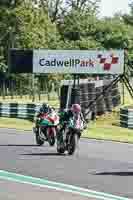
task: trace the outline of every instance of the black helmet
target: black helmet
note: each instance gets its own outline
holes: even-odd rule
[[[46,108],[44,107],[48,107],[50,106],[46,103],[44,103],[43,102],[42,107]]]
[[[49,112],[49,105],[45,103],[43,103],[42,106],[43,112],[47,112],[45,113]]]

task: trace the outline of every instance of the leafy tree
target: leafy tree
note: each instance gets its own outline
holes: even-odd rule
[[[132,1],[129,5],[130,9],[130,14],[124,14],[123,17],[125,23],[128,24],[133,25],[133,3]]]
[[[23,95],[24,91],[33,94],[33,78],[31,74],[27,75],[28,74],[10,75],[2,72],[7,71],[8,62],[8,50],[12,47],[24,49],[82,49],[94,49],[98,48],[103,49],[108,49],[112,48],[117,49],[122,49],[128,46],[129,52],[129,58],[133,58],[133,34],[132,30],[133,22],[133,3],[130,4],[130,14],[122,15],[121,13],[117,13],[111,18],[98,19],[100,0],[0,0],[0,68],[1,76],[11,79],[13,83],[15,82],[16,86],[13,85],[9,88],[16,87],[11,91],[17,90],[17,94]],[[69,74],[64,75],[40,75],[36,84],[36,88],[44,89],[50,91],[53,82],[57,91],[58,90],[61,80],[67,78],[71,79],[73,77]],[[5,86],[3,86],[3,91],[5,90]]]

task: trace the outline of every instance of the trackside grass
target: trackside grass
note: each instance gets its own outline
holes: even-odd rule
[[[14,128],[20,130],[31,130],[32,132],[33,123],[30,121],[21,119],[9,118],[0,117],[0,128]]]
[[[13,98],[10,96],[6,96],[4,100],[3,97],[0,96],[0,103],[15,103],[26,104],[30,103],[28,104],[37,104],[44,103],[44,102],[49,104],[50,105],[54,107],[59,107],[59,100],[56,93],[51,94],[48,96],[50,96],[50,100],[47,99],[49,98],[45,95],[41,95],[40,97],[41,97],[40,101],[37,95],[36,95],[33,103],[32,98],[29,97],[29,95],[23,95],[22,98],[19,96],[14,96]]]
[[[112,113],[108,113],[104,115],[99,117],[96,121],[92,122],[92,120],[89,124],[87,129],[83,132],[82,137],[89,138],[99,139],[116,141],[123,142],[133,143],[133,129],[121,128],[119,125],[119,112],[121,105],[114,109]],[[27,120],[18,119],[10,118],[1,118],[0,116],[0,127],[9,128],[13,128],[23,130],[28,130],[32,132],[33,123]],[[45,102],[44,101],[49,103],[50,105],[55,107],[59,107],[59,100],[58,100],[56,95],[51,95],[51,99],[49,102],[45,94],[41,96],[41,102],[36,96],[35,103]],[[14,97],[14,99],[10,99],[12,98],[7,96],[3,103],[11,102],[24,103],[33,103],[31,99],[28,98],[30,97],[25,95],[22,99],[18,96]],[[129,94],[126,88],[125,89],[125,96],[124,101],[125,99],[124,105],[133,105],[133,100]],[[122,88],[120,85],[120,91],[122,95]],[[0,102],[3,102],[3,100],[0,96]]]
[[[105,121],[105,119],[104,118],[108,116],[105,116],[100,118],[95,122],[90,122],[87,129],[83,132],[82,137],[89,138],[106,140],[110,140],[114,141],[123,142],[133,143],[133,129],[128,129],[119,127],[118,124],[119,123],[113,125],[113,121],[111,118]],[[32,128],[34,124],[34,123],[27,120],[16,119],[12,118],[0,118],[0,128],[14,128],[18,130],[26,130],[31,131],[31,135],[32,133]]]
[[[128,142],[133,143],[133,129],[129,129],[120,127],[119,122],[119,111],[118,113],[117,110],[112,113],[109,113],[100,117],[94,122],[90,122],[89,126],[88,124],[88,129],[84,131],[83,136],[89,138],[101,139],[106,140],[110,140],[122,142]]]
[[[123,128],[111,125],[96,125],[96,123],[92,123],[88,129],[84,131],[83,135],[82,136],[86,138],[100,139],[105,140],[109,140],[123,142],[133,143],[133,129],[131,129]]]

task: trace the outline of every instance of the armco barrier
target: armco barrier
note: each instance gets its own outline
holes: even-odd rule
[[[122,127],[129,128],[133,129],[133,106],[131,107],[125,107],[120,109],[120,126]]]
[[[33,121],[34,119],[35,114],[36,114],[39,109],[41,105],[42,104],[26,104],[10,103],[0,103],[0,117],[9,117],[14,118],[27,119]]]

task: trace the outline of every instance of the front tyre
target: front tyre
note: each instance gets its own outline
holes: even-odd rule
[[[65,147],[61,146],[63,147],[60,146],[57,146],[57,152],[60,154],[64,154],[65,150]]]
[[[44,143],[45,142],[41,140],[39,136],[40,135],[36,135],[36,143],[38,146],[42,146]]]
[[[36,144],[39,146],[42,146],[44,144],[44,140],[40,137],[39,131],[38,129],[35,133]]]
[[[69,139],[67,148],[68,154],[69,155],[73,155],[74,154],[77,147],[78,141],[78,135],[76,134],[71,134],[73,135],[70,134],[69,138],[68,141]]]
[[[64,131],[62,128],[59,133],[58,131],[57,138],[57,152],[60,154],[64,154],[65,150],[66,150],[65,145],[64,138],[63,140]]]
[[[55,144],[55,137],[54,136],[50,136],[48,140],[50,146],[54,146]]]

